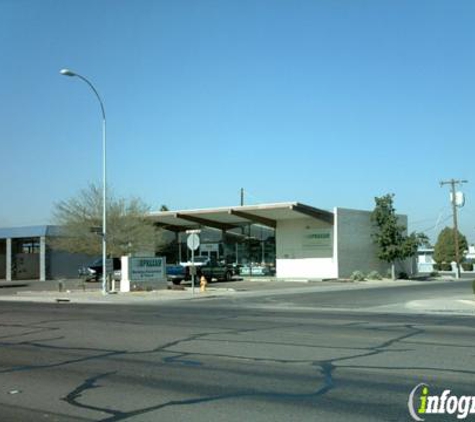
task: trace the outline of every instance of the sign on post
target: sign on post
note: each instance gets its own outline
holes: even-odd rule
[[[194,233],[193,233],[189,235],[187,239],[187,245],[189,249],[193,251],[197,250],[200,244],[200,240],[198,234]]]
[[[192,266],[191,264],[190,270],[192,282],[192,294],[194,295],[195,284],[196,268],[194,264],[194,254],[195,250],[197,250],[200,245],[200,239],[198,235],[199,232],[200,234],[200,230],[188,230],[189,235],[187,239],[187,245],[190,250],[192,255],[191,258]]]
[[[134,257],[124,256],[122,259],[122,271],[121,284],[120,288],[121,292],[127,292],[131,290],[150,290],[161,287],[163,288],[167,287],[166,267],[166,257]]]
[[[132,281],[142,282],[143,281],[159,281],[166,280],[165,258],[161,257],[145,258],[147,257],[131,257],[129,261],[129,279]]]

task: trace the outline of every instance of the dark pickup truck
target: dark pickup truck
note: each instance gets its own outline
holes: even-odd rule
[[[198,260],[195,264],[196,272],[196,281],[198,282],[202,275],[210,282],[214,279],[230,281],[234,275],[234,270],[232,265],[221,263],[215,260],[208,259],[203,261]],[[178,285],[184,280],[187,281],[191,280],[191,272],[190,270],[192,266],[191,262],[187,262],[179,265],[167,265],[167,279],[173,282],[173,284]]]
[[[83,278],[87,282],[98,282],[102,279],[103,269],[102,262],[102,258],[97,258],[96,260],[87,265],[83,266],[78,269],[79,278]],[[111,258],[113,267],[113,276],[115,280],[120,280],[121,276],[120,272],[121,268],[121,262],[120,258]]]

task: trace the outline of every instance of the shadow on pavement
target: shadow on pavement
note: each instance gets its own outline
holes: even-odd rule
[[[29,285],[28,283],[10,282],[4,282],[0,281],[0,288],[10,288],[25,287]]]

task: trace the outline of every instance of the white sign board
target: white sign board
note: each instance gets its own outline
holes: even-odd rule
[[[161,281],[166,280],[166,261],[164,257],[131,257],[129,260],[129,279],[131,282],[150,281]]]
[[[198,234],[193,233],[189,235],[187,239],[187,245],[190,250],[197,250],[200,244],[200,240]]]

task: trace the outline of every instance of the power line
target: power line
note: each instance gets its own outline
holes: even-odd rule
[[[427,232],[431,231],[436,230],[441,223],[443,223],[453,217],[451,216],[453,215],[448,215],[442,220],[441,221],[439,216],[438,219],[435,225],[432,226],[419,231],[424,233]]]
[[[444,207],[440,208],[436,221],[438,221],[447,210],[449,210],[450,206],[442,206]],[[432,216],[431,218],[427,218],[420,220],[415,221],[411,221],[411,224],[414,225],[425,222],[429,221],[433,221],[434,219]]]

